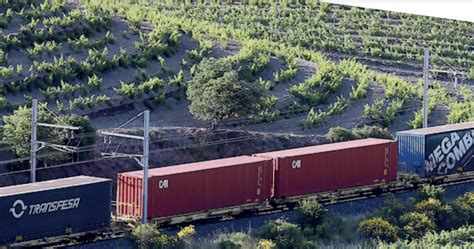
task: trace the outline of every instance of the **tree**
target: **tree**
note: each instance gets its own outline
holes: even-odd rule
[[[13,115],[4,116],[3,141],[12,147],[16,154],[20,157],[24,157],[30,155],[31,127],[31,123],[32,109],[30,108],[20,106],[19,109],[15,110]],[[38,137],[53,143],[57,143],[62,140],[64,134],[57,130],[47,129],[38,129]],[[38,114],[38,122],[45,123],[50,123],[54,122],[52,115],[48,113],[41,107]]]
[[[265,95],[263,87],[259,84],[250,83],[242,79],[236,69],[233,69],[233,65],[225,60],[214,60],[206,60],[201,63],[200,70],[194,78],[189,82],[187,92],[188,98],[191,102],[189,108],[192,114],[198,119],[205,121],[211,121],[214,127],[227,120],[242,118],[246,118],[261,112],[265,104]]]
[[[367,237],[380,240],[387,242],[393,242],[398,239],[397,234],[397,228],[382,218],[370,218],[359,223],[358,229],[360,233]]]
[[[60,116],[55,118],[42,107],[40,107],[38,114],[38,122],[56,124],[64,124],[81,127],[81,128],[78,132],[74,132],[74,138],[72,138],[70,131],[40,127],[38,129],[38,140],[59,144],[65,144],[69,142],[70,145],[77,146],[85,146],[95,144],[95,129],[91,124],[88,118],[86,117],[75,115],[70,115]],[[31,128],[31,122],[32,108],[19,107],[19,109],[14,111],[14,114],[4,117],[3,140],[12,147],[16,154],[21,157],[27,156],[30,154]],[[82,159],[88,155],[85,153],[72,155],[76,159]],[[49,149],[44,149],[39,152],[39,154],[47,154],[53,152]],[[55,158],[52,160],[64,159],[64,156],[59,157],[55,156],[48,159]]]

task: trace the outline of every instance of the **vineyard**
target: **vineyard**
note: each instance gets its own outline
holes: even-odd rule
[[[472,78],[474,73],[474,25],[470,23],[381,11],[340,6],[312,1],[211,1],[160,1],[96,0],[71,1],[59,0],[1,0],[0,5],[0,115],[9,115],[21,106],[30,105],[32,98],[37,98],[58,113],[73,113],[89,117],[96,128],[111,128],[128,119],[135,113],[144,109],[152,109],[152,125],[157,126],[188,126],[209,127],[208,123],[195,117],[188,90],[194,89],[191,84],[209,74],[216,74],[226,80],[242,80],[262,90],[262,102],[246,110],[249,115],[245,117],[222,118],[222,125],[232,128],[237,126],[256,131],[325,134],[329,128],[340,125],[348,128],[364,125],[379,125],[393,131],[422,125],[421,97],[422,93],[421,69],[423,60],[422,47],[428,47],[432,55],[430,63],[433,70],[429,104],[430,124],[454,123],[474,119]],[[452,75],[454,71],[460,83],[454,87]],[[224,74],[231,69],[234,75]]]

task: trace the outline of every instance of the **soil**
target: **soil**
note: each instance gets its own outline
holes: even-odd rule
[[[363,117],[364,106],[384,97],[384,86],[371,82],[366,98],[350,102],[344,113],[340,115],[331,116],[323,123],[314,128],[303,130],[299,125],[306,117],[308,113],[303,113],[282,117],[275,122],[234,127],[229,125],[221,127],[224,131],[209,132],[210,123],[195,119],[188,109],[190,103],[184,94],[177,91],[177,87],[168,85],[169,80],[182,68],[185,75],[185,80],[190,80],[190,68],[197,62],[189,58],[186,51],[195,49],[199,51],[199,45],[190,35],[182,34],[174,54],[165,58],[165,68],[156,60],[149,60],[143,69],[150,76],[158,76],[164,80],[168,97],[151,111],[151,125],[154,129],[154,139],[168,139],[151,145],[152,150],[184,146],[192,146],[185,149],[154,152],[150,160],[154,167],[281,149],[325,142],[324,136],[330,128],[337,126],[348,128],[359,126],[368,123]],[[135,80],[138,68],[130,67],[120,67],[98,75],[104,79],[100,90],[92,93],[96,95],[106,95],[118,100],[110,107],[106,105],[97,106],[93,109],[77,110],[72,111],[81,115],[90,114],[92,123],[98,130],[116,128],[147,108],[142,102],[158,93],[154,93],[131,100],[117,95],[114,89],[120,86],[120,82],[131,82]],[[128,159],[112,159],[38,171],[38,179],[43,180],[82,174],[106,177],[115,179],[116,173],[139,169],[135,161]],[[267,93],[279,98],[273,110],[284,110],[297,99],[287,91],[293,86],[303,82],[317,72],[319,66],[312,62],[298,59],[298,72],[294,78],[277,84]],[[410,63],[398,63],[370,58],[356,58],[362,63],[375,71],[394,74],[416,85],[420,77],[420,68]],[[129,23],[114,15],[110,31],[116,39],[116,43],[107,45],[110,58],[123,48],[132,54],[136,49],[134,43],[139,40],[139,34],[132,35]],[[388,128],[391,133],[401,130],[409,129],[408,122],[414,118],[413,112],[421,107],[421,102],[413,100],[404,105],[405,112],[400,114]],[[215,45],[206,57],[220,58],[233,55],[239,52],[241,45],[236,41],[230,40],[224,45],[209,37]],[[278,58],[272,56],[269,65],[254,77],[266,80],[274,80],[274,73],[285,69],[288,65]],[[338,96],[348,97],[356,83],[344,78],[341,88],[331,96],[326,104],[315,106],[315,109],[327,110],[328,106],[336,101]],[[8,51],[8,60],[10,64],[22,64],[26,72],[33,62],[25,53],[24,49],[13,49]],[[13,105],[24,104],[25,95],[44,100],[43,94],[39,90],[5,95]],[[448,107],[438,104],[430,118],[429,125],[438,125],[447,123]],[[28,173],[0,177],[0,186],[28,182]],[[61,50],[56,55],[64,54],[72,56],[82,61],[87,55],[87,49],[77,52],[69,50],[67,42],[63,42]],[[204,146],[207,140],[227,140],[236,137],[246,138],[230,144]],[[450,94],[458,94],[458,89],[450,79],[439,80]],[[131,145],[126,141],[121,141],[120,150],[140,152],[141,145]],[[13,22],[3,33],[11,33],[18,29],[21,22],[16,16]],[[349,56],[336,53],[324,53],[333,61],[337,62]],[[154,28],[148,23],[144,23],[140,26],[141,32],[148,32]],[[126,126],[130,128],[142,126],[142,120],[138,119]],[[88,37],[94,39],[99,39],[105,35],[105,31]],[[464,79],[462,83],[474,88],[474,82]],[[59,100],[67,106],[71,97],[66,97]],[[11,153],[0,156],[0,160],[11,159]],[[52,61],[52,56],[44,55],[42,59]],[[0,165],[0,174],[6,171],[5,165]],[[0,112],[2,116],[13,112],[9,110]],[[124,31],[130,38],[123,36]],[[54,109],[56,104],[49,104]],[[188,63],[183,67],[182,62]]]

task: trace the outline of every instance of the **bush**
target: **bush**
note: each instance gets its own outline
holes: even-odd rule
[[[377,99],[372,105],[366,104],[364,107],[364,115],[368,118],[374,120],[382,120],[384,115],[383,109],[384,105],[384,100],[380,99]]]
[[[363,127],[355,128],[352,129],[352,133],[354,133],[356,137],[363,138],[376,138],[389,139],[393,139],[393,138],[388,131],[388,129],[377,126],[370,126],[364,125]]]
[[[368,126],[366,125],[362,127],[354,128],[351,130],[341,127],[340,126],[331,128],[326,135],[326,137],[331,143],[367,138],[375,138],[392,139],[392,137],[388,132],[387,128],[382,128],[378,126]]]
[[[155,91],[163,87],[163,80],[157,77],[153,77],[141,83],[140,84],[138,87],[140,90],[142,92],[147,94],[151,92],[151,91]]]
[[[402,230],[402,234],[403,234],[405,238],[412,239],[420,238],[428,232],[434,231],[436,229],[436,225],[430,217],[425,214],[416,212],[410,212],[405,214],[400,217],[400,221]]]
[[[427,248],[474,248],[474,226],[467,226],[455,230],[449,231],[443,231],[439,233],[431,233],[426,234],[423,238],[410,241],[398,241],[392,244],[380,243],[377,247],[381,249],[402,248],[410,249]]]
[[[10,108],[10,104],[5,96],[1,95],[0,96],[0,111],[2,111],[8,108]]]
[[[299,204],[298,209],[297,209],[295,214],[297,223],[301,225],[302,227],[309,226],[314,226],[319,225],[322,221],[323,216],[325,215],[327,211],[328,210],[324,208],[324,206],[315,201],[309,200],[303,200],[299,202]]]
[[[177,237],[178,239],[187,243],[191,243],[193,237],[196,233],[194,226],[195,225],[190,225],[183,228],[177,233]]]
[[[345,141],[354,140],[359,138],[358,136],[351,132],[351,130],[339,126],[337,127],[330,128],[330,129],[326,135],[326,138],[332,143]]]
[[[380,217],[387,221],[391,224],[398,226],[399,226],[399,218],[404,214],[409,211],[411,211],[412,207],[409,202],[407,203],[395,198],[393,194],[389,194],[386,198],[383,204],[382,208],[376,210],[372,215],[372,217]]]
[[[370,218],[372,219],[365,220],[359,223],[358,230],[360,233],[369,238],[380,240],[387,242],[393,242],[398,239],[397,234],[397,228],[391,224],[387,221],[381,218]]]
[[[457,198],[453,201],[452,206],[454,217],[455,225],[457,226],[468,225],[473,225],[474,223],[474,193],[472,192],[468,192],[464,194],[464,195]]]
[[[254,232],[255,236],[259,238],[272,240],[275,244],[277,248],[302,248],[304,245],[304,240],[303,233],[297,225],[293,224],[281,219],[276,219],[278,220],[271,221],[261,227]]]
[[[121,82],[121,87],[119,88],[113,88],[116,93],[123,96],[127,96],[128,98],[132,99],[140,95],[139,90],[135,85],[134,83],[130,83],[128,84],[122,81]]]
[[[452,217],[450,214],[452,208],[448,205],[443,203],[438,199],[430,197],[426,200],[419,202],[415,205],[415,210],[416,212],[425,214],[433,220],[439,228],[449,228],[451,221]]]
[[[163,236],[160,232],[156,227],[155,225],[151,224],[141,224],[132,230],[131,236],[135,241],[138,247],[143,248],[150,248],[158,243],[165,238]]]
[[[275,243],[273,243],[273,241],[265,239],[262,239],[258,241],[257,245],[257,249],[271,249],[276,247]]]
[[[322,123],[325,122],[326,118],[330,115],[326,112],[324,112],[320,110],[316,111],[315,111],[313,107],[308,113],[307,116],[307,118],[300,123],[300,126],[304,129],[309,128]]]
[[[177,236],[169,236],[164,234],[160,232],[156,226],[152,224],[142,224],[132,229],[131,237],[136,243],[139,248],[174,248],[172,249],[184,248],[191,243],[193,237],[195,233],[194,226],[192,225],[185,227],[178,232]]]
[[[235,233],[227,234],[220,234],[216,240],[215,243],[219,249],[232,249],[249,248],[253,248],[255,247],[255,243],[253,239],[249,235],[239,232]]]
[[[90,88],[92,89],[99,90],[102,84],[102,78],[98,77],[97,75],[93,74],[93,75],[88,77],[88,83],[87,83]]]
[[[443,202],[445,193],[443,188],[434,186],[432,185],[425,185],[418,189],[415,196],[415,197],[418,202],[430,199],[431,198],[437,199]]]

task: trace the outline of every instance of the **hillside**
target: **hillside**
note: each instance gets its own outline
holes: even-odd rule
[[[270,4],[266,1],[236,1],[219,4],[189,4],[190,1],[106,1],[22,0],[0,2],[0,116],[11,115],[19,106],[30,105],[32,98],[37,98],[58,114],[77,114],[88,117],[97,129],[115,128],[145,109],[150,109],[152,126],[171,136],[183,128],[209,128],[212,124],[197,119],[189,110],[190,101],[185,93],[189,82],[200,70],[200,63],[216,57],[217,63],[228,63],[239,70],[240,77],[253,84],[263,86],[265,90],[265,105],[262,111],[249,117],[228,120],[219,126],[228,133],[222,140],[244,131],[274,134],[294,134],[320,138],[332,127],[341,126],[348,128],[370,125],[385,127],[391,132],[421,126],[422,68],[422,47],[428,46],[432,54],[432,86],[430,90],[430,125],[461,122],[474,119],[473,83],[474,53],[473,23],[462,22],[326,4]],[[208,156],[193,155],[194,160],[213,158],[246,153],[238,149],[230,154],[220,149]],[[305,144],[298,142],[260,148],[268,150],[322,142],[305,140]],[[171,153],[155,165],[165,165],[189,160],[175,161],[176,154]],[[10,153],[2,153],[0,160],[15,158]],[[453,72],[457,72],[458,84],[454,84]],[[137,121],[128,126],[138,127],[142,124]],[[120,173],[126,168],[111,170]],[[1,150],[8,151],[6,144]],[[185,136],[194,136],[185,131]]]
[[[183,90],[187,81],[196,70],[196,66],[202,58],[233,56],[242,63],[252,61],[251,80],[259,80],[267,86],[269,96],[274,96],[265,113],[251,122],[264,120],[273,122],[248,126],[250,130],[288,133],[323,134],[336,123],[349,127],[366,123],[382,123],[393,131],[409,128],[407,123],[415,118],[413,112],[420,108],[420,88],[417,84],[420,77],[420,44],[428,44],[436,52],[433,56],[433,68],[446,68],[442,61],[455,65],[457,70],[468,72],[473,65],[472,38],[468,35],[472,30],[472,24],[370,10],[323,5],[275,9],[275,7],[243,6],[170,5],[156,3],[148,6],[130,5],[125,0],[118,4],[107,1],[86,1],[89,5],[85,7],[76,2],[52,1],[18,1],[2,4],[2,53],[0,109],[2,115],[10,113],[18,106],[29,103],[31,98],[38,98],[59,112],[71,112],[90,116],[97,128],[114,127],[146,108],[153,109],[152,119],[154,126],[207,126],[194,118],[187,109],[188,102]],[[446,123],[453,103],[459,101],[460,87],[454,90],[453,82],[442,73],[436,79],[438,96],[447,94],[452,98],[433,101],[431,125]],[[368,120],[364,118],[364,106],[373,104],[378,99],[385,103],[380,103],[397,117],[374,117]],[[318,71],[320,64],[331,71],[340,70],[332,86],[324,86],[324,72]],[[309,88],[316,88],[319,83],[323,98],[307,101]],[[410,96],[391,96],[387,91],[403,91],[399,85],[407,85]],[[413,40],[424,29],[432,29],[432,35]],[[337,64],[342,58],[357,58],[362,64],[352,60],[342,66]],[[455,36],[446,36],[435,31],[447,27]],[[382,24],[367,26],[366,21],[382,18]],[[374,76],[360,79],[361,74],[368,74],[368,70],[373,70]],[[461,83],[469,86],[473,82],[465,79]],[[354,98],[354,89],[363,92]],[[330,33],[335,35],[327,39],[322,37]],[[411,47],[409,51],[401,52],[403,47]],[[277,44],[290,44],[285,49]],[[305,49],[294,49],[290,46],[300,46]],[[455,52],[446,51],[445,44]]]

